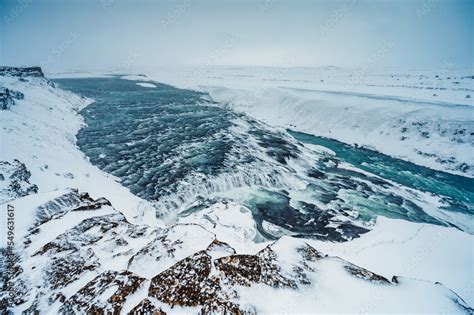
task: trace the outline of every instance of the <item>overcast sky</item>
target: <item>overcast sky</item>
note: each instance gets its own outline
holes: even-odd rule
[[[143,68],[147,66],[180,65],[252,65],[311,66],[332,65],[346,67],[373,66],[409,68],[438,68],[447,63],[473,67],[473,30],[474,0],[372,0],[321,1],[313,0],[243,0],[177,0],[173,1],[127,0],[0,0],[0,64],[13,65],[41,65],[48,71]]]

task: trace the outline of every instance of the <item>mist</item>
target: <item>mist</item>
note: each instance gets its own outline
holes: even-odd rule
[[[299,66],[322,66],[359,67],[364,66],[404,68],[438,68],[447,63],[461,67],[473,67],[473,21],[474,1],[409,0],[379,1],[348,0],[344,1],[294,1],[278,0],[242,1],[231,0],[216,1],[180,0],[176,1],[116,0],[87,1],[31,0],[5,0],[0,9],[0,65],[40,65],[48,72],[80,70],[124,70],[163,66],[220,65]]]

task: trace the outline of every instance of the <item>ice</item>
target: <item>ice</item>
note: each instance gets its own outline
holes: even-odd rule
[[[152,88],[156,88],[156,85],[155,85],[151,83],[138,83],[136,84],[143,87]]]

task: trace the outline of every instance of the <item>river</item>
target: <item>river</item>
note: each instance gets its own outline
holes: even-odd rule
[[[285,234],[336,241],[343,241],[356,237],[370,229],[378,215],[411,221],[457,227],[470,233],[474,233],[474,180],[426,168],[370,150],[347,145],[337,141],[273,127],[212,101],[206,93],[180,89],[154,82],[155,87],[138,86],[136,81],[109,77],[101,78],[59,79],[54,81],[62,88],[91,98],[96,101],[81,111],[87,125],[77,133],[77,144],[94,165],[116,177],[135,194],[154,203],[159,217],[170,219],[179,215],[183,216],[218,202],[236,202],[251,208],[262,238],[273,239]]]

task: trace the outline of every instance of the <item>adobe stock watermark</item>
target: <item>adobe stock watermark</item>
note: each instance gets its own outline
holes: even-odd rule
[[[339,22],[343,20],[345,16],[349,13],[351,8],[356,4],[357,0],[349,0],[349,1],[345,3],[333,11],[332,12],[322,24],[320,24],[319,30],[322,35],[326,35],[328,31],[336,26]]]
[[[391,40],[385,40],[382,44],[382,46],[374,52],[368,57],[367,62],[363,68],[359,70],[355,71],[355,74],[351,76],[351,77],[344,85],[345,88],[352,88],[356,85],[361,83],[364,78],[369,72],[370,68],[380,63],[391,50],[395,47],[395,43]]]
[[[115,2],[115,0],[100,0],[101,4],[104,9],[108,9],[112,7]]]
[[[437,7],[440,1],[438,0],[423,0],[422,3],[421,7],[417,8],[416,10],[416,14],[419,19],[423,18],[425,16],[436,7]]]
[[[442,241],[446,239],[448,233],[444,228],[432,234],[430,238],[421,246],[419,246],[416,252],[411,256],[409,260],[404,263],[401,273],[401,277],[410,277],[413,272],[422,265],[423,262],[429,259],[429,255],[437,248]],[[383,295],[381,291],[379,291],[372,296],[370,302],[362,307],[357,314],[367,314],[372,313],[376,310],[379,305],[383,303]],[[414,237],[420,232],[423,227],[420,227],[413,237]]]
[[[181,0],[172,10],[167,13],[166,18],[161,20],[161,26],[165,29],[169,28],[169,27],[177,22],[192,5],[192,0]]]
[[[140,56],[140,54],[136,52],[133,51],[128,54],[119,64],[113,67],[110,71],[113,74],[124,74],[126,71],[131,69]]]
[[[15,209],[13,205],[7,204],[7,243],[6,241],[7,248],[11,248],[14,246],[15,226]]]
[[[4,21],[6,25],[8,25],[12,22],[24,12],[29,6],[33,0],[17,0],[17,4],[12,8],[9,11],[4,17]]]
[[[276,6],[277,2],[276,0],[261,0],[258,7],[259,13],[263,15],[264,14],[266,13]]]
[[[456,64],[448,59],[448,61],[444,61],[441,66],[442,67],[436,68],[440,71],[436,73],[437,77],[441,78],[442,77],[449,77],[450,73],[451,70],[455,69]],[[422,98],[426,96],[426,92],[435,91],[434,89],[431,89],[428,87],[424,88],[420,88],[414,93],[413,98]],[[438,96],[435,94],[431,95],[434,96]],[[409,106],[406,103],[405,106]]]
[[[291,67],[295,65],[296,59],[293,55],[284,57],[280,64],[272,68],[268,75],[256,90],[252,98],[252,103],[255,104],[259,101],[259,99],[265,96],[270,93],[272,87],[274,87],[274,82],[283,79],[289,71]]]
[[[58,58],[60,58],[64,53],[79,37],[79,35],[75,32],[69,32],[67,36],[59,45],[52,49],[44,61],[40,62],[41,68],[46,69],[56,62]]]
[[[223,39],[223,43],[214,49],[213,49],[206,62],[193,71],[186,77],[185,81],[187,85],[191,85],[198,83],[205,75],[207,71],[207,67],[213,65],[222,60],[225,55],[229,54],[240,41],[239,37],[233,34],[226,33],[222,35]]]

